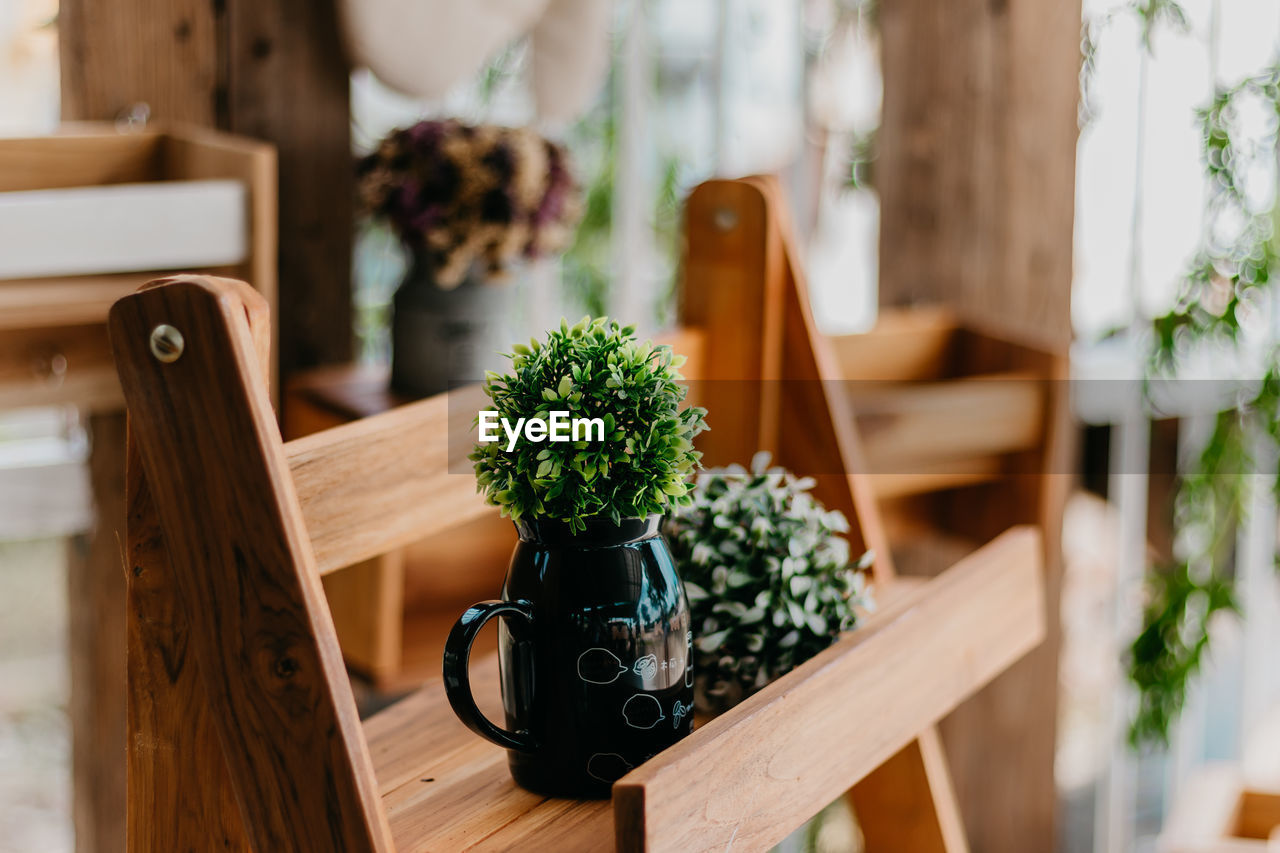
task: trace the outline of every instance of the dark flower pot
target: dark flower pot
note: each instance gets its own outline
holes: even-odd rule
[[[606,521],[589,522],[586,531],[571,535],[567,523],[540,521],[517,524],[519,539],[499,601],[482,602],[465,611],[447,640],[444,662],[444,680],[449,700],[461,720],[476,733],[510,750],[509,761],[514,780],[524,788],[549,796],[608,797],[613,780],[691,732],[694,679],[691,624],[685,595],[667,544],[659,530],[660,517],[623,520],[619,526]],[[499,614],[499,664],[507,729],[500,729],[476,710],[466,670],[470,648],[482,624]]]
[[[511,342],[507,326],[514,290],[511,284],[496,284],[485,281],[478,268],[455,288],[444,290],[436,284],[431,264],[417,252],[404,280],[395,295],[393,304],[391,388],[403,394],[416,397],[428,396],[446,391],[454,384],[482,381],[485,370],[497,369],[501,364],[500,352]]]

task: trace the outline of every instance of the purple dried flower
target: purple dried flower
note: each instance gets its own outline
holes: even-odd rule
[[[491,273],[499,274],[521,257],[530,258],[564,247],[581,207],[578,190],[569,171],[565,150],[528,129],[464,125],[454,119],[424,121],[389,134],[374,152],[356,164],[360,200],[366,212],[387,218],[407,245],[430,253],[430,264],[439,272],[438,282],[445,287],[455,286],[475,263],[482,263]]]

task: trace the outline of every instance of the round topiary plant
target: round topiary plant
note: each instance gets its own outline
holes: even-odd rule
[[[690,502],[688,478],[699,465],[701,454],[693,449],[693,436],[706,429],[703,408],[680,408],[686,394],[678,369],[686,360],[666,346],[636,340],[634,328],[603,318],[585,318],[571,327],[564,321],[543,340],[513,347],[510,374],[487,373],[484,389],[499,417],[515,425],[520,419],[548,421],[554,412],[567,412],[568,419],[599,419],[602,430],[585,429],[574,441],[517,441],[510,450],[506,441],[479,443],[472,455],[479,490],[513,520],[547,519],[567,522],[574,533],[585,529],[587,519],[606,518],[617,524],[624,518],[645,518]]]
[[[873,552],[867,552],[851,566],[848,541],[836,534],[848,532],[848,523],[840,512],[827,510],[809,493],[814,480],[798,478],[781,468],[769,468],[770,455],[761,452],[753,459],[750,472],[737,465],[700,474],[689,505],[676,511],[666,530],[689,599],[696,636],[698,703],[705,710],[722,712],[827,647],[857,622],[856,608],[872,607],[866,580]]]

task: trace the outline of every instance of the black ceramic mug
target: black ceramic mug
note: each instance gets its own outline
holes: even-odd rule
[[[499,600],[482,602],[469,608],[456,623],[445,645],[444,684],[453,709],[470,730],[508,749],[511,774],[520,786],[545,795],[583,797],[609,796],[611,784],[629,770],[692,731],[693,684],[691,623],[686,598],[665,539],[659,531],[660,517],[612,522],[596,520],[574,535],[566,523],[542,520],[517,523],[519,539]],[[468,672],[469,652],[482,624],[499,615],[499,662],[506,729],[499,727],[479,713],[471,693]]]

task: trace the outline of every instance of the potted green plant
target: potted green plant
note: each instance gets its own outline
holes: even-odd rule
[[[874,554],[867,552],[851,563],[848,541],[839,535],[848,531],[848,522],[840,512],[827,509],[809,493],[815,482],[769,465],[770,455],[762,452],[753,459],[750,470],[737,465],[702,472],[688,502],[677,510],[666,527],[694,617],[698,706],[709,713],[722,712],[834,643],[842,633],[856,626],[858,610],[872,607],[866,576]]]
[[[540,793],[562,796],[608,796],[612,781],[691,730],[693,702],[692,631],[687,599],[659,524],[666,512],[690,502],[688,479],[700,463],[692,439],[705,428],[703,409],[683,406],[685,393],[678,370],[684,359],[666,347],[636,340],[633,329],[606,319],[584,320],[513,349],[509,374],[489,373],[483,386],[493,406],[477,417],[481,440],[472,456],[479,490],[516,524],[518,541],[500,599],[477,604],[464,613],[447,640],[444,667],[446,691],[457,714],[468,727],[510,750],[510,768],[518,784]],[[500,614],[499,652],[507,728],[499,728],[477,711],[468,686],[468,651],[482,624]]]
[[[391,133],[357,165],[359,197],[364,212],[387,221],[413,256],[406,277],[395,295],[392,322],[392,388],[419,397],[447,390],[451,382],[478,381],[509,337],[504,322],[510,314],[511,288],[499,286],[526,262],[561,250],[568,244],[581,209],[579,193],[570,172],[568,155],[562,147],[527,128],[472,126],[451,119],[423,121]]]

